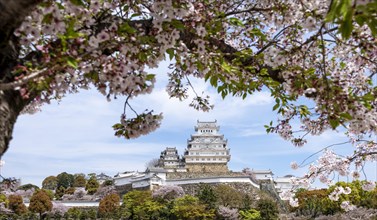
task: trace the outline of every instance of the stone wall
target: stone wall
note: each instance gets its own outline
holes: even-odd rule
[[[227,171],[229,172],[218,172],[194,173],[190,172],[184,173],[173,172],[171,173],[167,173],[167,179],[190,179],[195,178],[214,177],[231,177],[248,176],[248,175],[242,172],[233,172]]]
[[[119,195],[123,195],[132,190],[133,190],[132,185],[133,184],[124,184],[126,185],[115,186],[115,189]]]
[[[222,184],[227,185],[244,194],[250,195],[251,196],[255,196],[261,190],[255,187],[250,184],[246,183],[215,183],[213,184],[209,184],[207,185],[216,186]],[[180,185],[184,190],[186,194],[195,195],[197,194],[200,189],[200,188],[203,183],[198,183],[200,184],[188,184]]]
[[[149,185],[145,187],[133,188],[132,189],[132,184],[125,184],[127,185],[115,186],[115,188],[116,192],[121,196],[122,196],[127,193],[134,190],[150,190],[150,186]]]
[[[218,185],[223,184],[230,186],[244,195],[248,195],[253,206],[254,205],[255,205],[258,200],[262,197],[269,197],[269,195],[266,195],[266,193],[248,183],[216,183],[212,184],[207,184],[214,187]],[[203,183],[199,184],[192,184],[180,185],[184,190],[186,194],[193,195],[197,195]]]
[[[212,172],[219,173],[225,173],[229,172],[227,165],[228,164],[218,164],[202,163],[188,164],[186,163],[185,167],[187,170],[187,172],[198,173],[205,173]]]

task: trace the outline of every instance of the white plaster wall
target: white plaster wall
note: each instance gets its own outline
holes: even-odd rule
[[[150,182],[148,178],[147,180],[146,180],[135,182],[132,183],[132,188],[138,188],[145,187],[150,185]]]
[[[129,184],[131,183],[131,178],[133,177],[129,176],[127,177],[122,177],[114,178],[114,184],[115,186],[119,186]]]

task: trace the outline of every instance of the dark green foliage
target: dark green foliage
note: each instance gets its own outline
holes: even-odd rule
[[[214,190],[217,198],[217,205],[220,205],[232,208],[237,208],[238,210],[241,206],[242,207],[243,202],[243,198],[241,193],[232,187],[225,184],[219,184],[221,185],[217,185]]]
[[[73,186],[74,180],[74,176],[71,174],[65,173],[67,172],[64,172],[60,173],[57,177],[57,185],[58,189],[60,187],[64,187],[66,189]]]
[[[75,191],[75,187],[69,187],[69,188],[65,190],[64,194],[66,194],[73,195]]]
[[[20,190],[26,190],[33,189],[37,190],[40,188],[38,186],[31,184],[27,184],[23,185],[17,188]]]
[[[217,200],[218,198],[216,193],[212,186],[208,184],[201,184],[198,191],[197,196],[200,202],[207,205],[208,208],[212,209],[216,209],[217,207]]]
[[[291,209],[294,211],[298,214],[301,215],[309,216],[313,218],[314,218],[322,214],[327,215],[332,215],[340,211],[340,208],[338,204],[332,201],[328,198],[329,193],[327,189],[320,189],[316,190],[299,190],[296,194],[296,198],[298,199],[299,205],[298,207]]]
[[[68,220],[68,218],[71,219],[80,219],[81,214],[82,216],[82,212],[79,208],[75,207],[72,207],[74,208],[70,208],[65,214],[65,216]]]
[[[249,210],[252,206],[252,200],[250,196],[246,194],[243,194],[242,197],[242,207],[241,205],[240,209],[245,210]]]
[[[57,187],[58,181],[57,177],[53,176],[48,176],[50,177],[46,177],[43,181],[42,184],[42,188],[44,189],[55,190]]]
[[[86,220],[90,219],[93,220],[98,219],[97,216],[97,209],[95,208],[84,208],[72,207],[74,208],[70,208],[64,215],[63,219],[69,219],[82,220]]]
[[[64,194],[66,189],[62,186],[60,186],[60,188],[59,186],[55,192],[55,197],[56,199],[60,199]]]
[[[257,203],[257,209],[260,213],[262,219],[265,220],[273,220],[278,219],[278,215],[279,211],[277,205],[275,201],[268,199],[260,199]]]
[[[77,175],[74,177],[74,181],[73,186],[76,187],[84,187],[86,186],[86,182],[87,182],[85,178],[85,176],[81,175]]]
[[[103,186],[112,186],[113,185],[113,181],[111,180],[105,180],[102,185]]]
[[[90,196],[91,195],[92,195],[97,192],[98,187],[99,189],[99,184],[97,180],[95,175],[91,175],[91,176],[86,185],[85,188]]]

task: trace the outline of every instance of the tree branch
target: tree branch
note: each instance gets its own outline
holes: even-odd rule
[[[49,72],[51,72],[51,69],[44,68],[42,69],[37,71],[23,77],[19,80],[8,83],[0,83],[0,91],[3,90],[8,90],[16,88],[25,84],[30,81],[47,74]]]

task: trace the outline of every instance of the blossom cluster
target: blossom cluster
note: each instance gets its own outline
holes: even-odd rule
[[[115,135],[119,137],[123,136],[128,139],[135,138],[136,138],[142,135],[145,135],[157,129],[160,125],[161,121],[163,117],[162,114],[155,115],[152,111],[151,111],[140,114],[136,116],[138,117],[128,119],[125,114],[122,114],[121,119],[121,123],[117,124],[116,123],[113,127],[116,132]]]
[[[331,194],[330,192],[329,199],[333,201],[337,201],[339,200],[339,196],[343,194],[347,195],[351,193],[351,189],[348,187],[343,188],[342,186],[338,186],[338,188],[337,186]]]
[[[52,214],[56,214],[62,216],[68,211],[68,207],[61,203],[56,202],[52,202],[52,206],[53,204],[51,212]]]
[[[183,197],[185,194],[185,193],[182,187],[174,185],[167,185],[159,188],[152,193],[152,197],[157,198],[161,198],[165,200],[173,200],[177,198]]]
[[[286,190],[280,193],[280,197],[282,200],[286,200],[289,201],[289,205],[293,207],[297,207],[299,206],[298,199],[294,197],[294,192],[290,190]]]
[[[354,210],[356,207],[356,206],[351,204],[349,201],[343,201],[340,205],[340,206],[343,210],[347,212],[350,211]]]
[[[219,215],[225,219],[234,220],[240,219],[239,218],[239,210],[235,208],[231,208],[224,206],[219,206],[217,211]]]
[[[371,181],[368,181],[362,185],[362,189],[366,191],[373,191],[376,187],[376,183]]]

